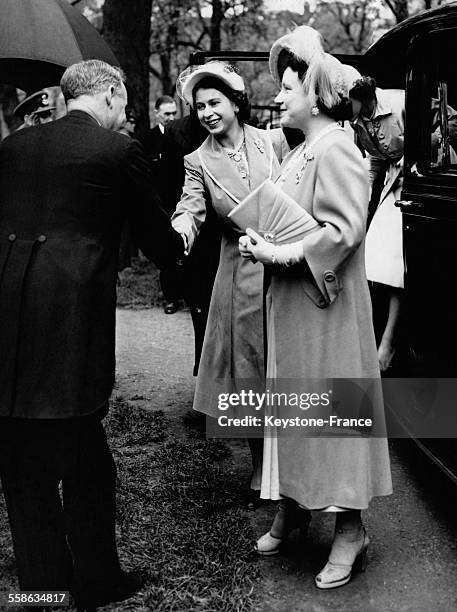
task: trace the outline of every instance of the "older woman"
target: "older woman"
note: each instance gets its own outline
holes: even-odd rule
[[[271,281],[267,294],[268,340],[267,377],[280,381],[284,379],[308,380],[337,379],[380,379],[371,315],[370,299],[365,273],[363,244],[368,202],[368,184],[361,153],[336,121],[350,117],[350,103],[341,64],[334,58],[306,43],[310,28],[302,26],[277,41],[270,52],[270,68],[281,89],[276,101],[285,107],[281,125],[301,129],[307,140],[284,159],[278,182],[284,192],[300,204],[307,215],[318,223],[317,228],[292,244],[274,245],[250,230],[240,240],[241,254],[269,266]],[[317,588],[328,589],[343,585],[350,580],[355,559],[365,557],[369,540],[361,521],[361,510],[367,508],[373,496],[391,494],[391,479],[386,439],[363,437],[353,430],[351,437],[284,437],[280,435],[265,439],[260,496],[281,500],[270,531],[259,539],[256,550],[263,555],[275,554],[292,529],[309,521],[309,510],[336,511],[336,531],[328,563],[315,579]],[[374,384],[367,392],[374,420],[383,421],[383,407],[378,385]]]
[[[239,232],[226,215],[255,188],[278,171],[281,150],[289,150],[280,130],[274,130],[275,144],[270,133],[245,124],[249,114],[249,105],[242,77],[229,65],[223,62],[213,61],[179,77],[182,97],[196,110],[199,120],[208,132],[208,137],[198,149],[185,157],[185,182],[181,199],[172,218],[173,227],[181,233],[189,251],[208,214],[216,215],[222,228],[222,242],[218,269],[213,290],[197,380],[193,408],[210,416],[217,416],[218,394],[234,391],[239,379],[263,380],[265,375],[264,354],[263,283],[263,269],[250,261],[241,258],[238,249]],[[250,443],[255,469],[257,456],[261,458],[261,439]]]

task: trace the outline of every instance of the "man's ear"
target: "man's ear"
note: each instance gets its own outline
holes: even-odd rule
[[[106,92],[105,98],[108,106],[111,107],[112,105],[112,101],[115,94],[115,87],[112,85],[110,85]]]

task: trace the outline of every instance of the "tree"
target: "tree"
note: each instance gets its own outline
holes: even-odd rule
[[[442,5],[447,4],[453,0],[422,0],[418,2],[413,0],[410,1],[406,0],[384,0],[385,5],[391,10],[397,24],[407,19],[410,15],[418,13],[420,11],[438,7]]]
[[[163,93],[173,95],[176,78],[180,71],[187,66],[190,52],[200,50],[208,50],[217,51],[225,49],[256,50],[260,48],[269,49],[265,26],[269,23],[264,18],[263,0],[184,0],[178,3],[167,0],[157,0],[154,4],[152,15],[150,71],[152,75],[161,83]]]
[[[343,0],[318,0],[313,10],[308,6],[305,12],[307,23],[321,32],[327,44],[327,51],[334,53],[362,54],[373,41],[376,27],[384,22],[380,17],[380,0],[357,0],[350,2]]]
[[[140,132],[149,128],[149,47],[152,0],[136,0],[128,3],[123,0],[105,0],[103,8],[103,27],[102,32],[105,39],[112,48],[127,76],[127,86],[129,93],[129,105],[134,108],[137,118],[137,128]]]
[[[408,18],[409,14],[408,0],[385,0],[386,5],[390,8],[397,22],[398,23]],[[429,4],[431,5],[431,1]]]

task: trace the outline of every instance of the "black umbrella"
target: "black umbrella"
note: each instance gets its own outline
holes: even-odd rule
[[[57,85],[66,67],[76,62],[88,59],[100,59],[118,67],[119,63],[110,48],[97,31],[82,14],[65,0],[0,0],[0,83],[10,84],[20,88],[27,92],[32,92],[47,86]]]

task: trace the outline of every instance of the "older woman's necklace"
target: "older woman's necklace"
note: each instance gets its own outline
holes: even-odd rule
[[[295,180],[296,184],[299,184],[301,180],[306,167],[309,162],[315,158],[312,150],[316,143],[325,135],[335,130],[343,130],[345,129],[338,124],[331,124],[319,132],[313,140],[308,144],[305,142],[301,145],[299,147],[287,164],[279,177],[278,182],[284,182],[293,169],[301,162],[301,165],[295,175]]]

